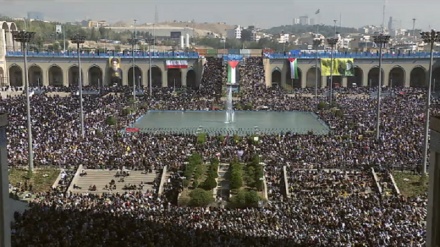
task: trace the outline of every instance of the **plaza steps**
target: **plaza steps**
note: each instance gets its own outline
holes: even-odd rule
[[[142,191],[153,190],[153,183],[157,175],[155,171],[151,173],[146,174],[142,171],[130,171],[130,175],[125,177],[123,182],[118,182],[121,177],[115,177],[117,170],[105,170],[89,169],[84,171],[88,174],[81,177],[78,172],[73,180],[75,185],[81,188],[77,189],[73,189],[73,184],[70,188],[71,193],[92,193],[96,194],[105,193],[122,193],[130,190],[123,190],[124,185],[128,185],[129,184],[138,186],[142,181],[144,184]],[[105,185],[108,185],[112,179],[116,181],[116,190],[104,190]],[[96,185],[96,191],[89,191],[89,186]]]

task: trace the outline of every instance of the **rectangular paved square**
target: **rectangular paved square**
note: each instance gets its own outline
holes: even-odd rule
[[[231,123],[225,123],[226,115],[225,111],[150,111],[137,120],[133,127],[140,128],[140,132],[171,133],[192,133],[203,132],[211,134],[226,134],[249,135],[258,132],[268,134],[277,134],[283,132],[294,132],[300,134],[306,134],[310,131],[318,135],[328,134],[330,128],[313,113],[296,111],[288,112],[254,111],[235,111],[235,122]]]

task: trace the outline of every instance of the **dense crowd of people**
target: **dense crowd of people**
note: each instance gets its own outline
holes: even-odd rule
[[[154,88],[153,97],[141,96],[137,105],[138,111],[132,114],[123,114],[123,109],[134,105],[126,93],[131,89],[124,87],[105,88],[105,94],[84,96],[86,136],[80,136],[79,101],[75,95],[64,97],[42,94],[31,97],[35,161],[36,167],[51,166],[72,170],[82,164],[86,169],[122,169],[144,170],[149,169],[160,170],[166,165],[172,174],[163,197],[154,193],[128,192],[122,194],[84,195],[74,194],[58,189],[37,195],[29,210],[22,215],[17,214],[12,226],[14,246],[422,246],[425,237],[426,197],[408,198],[398,195],[380,196],[365,168],[379,166],[388,169],[416,169],[422,162],[425,90],[410,88],[389,88],[390,94],[382,100],[382,116],[380,141],[375,138],[375,123],[376,99],[367,97],[375,88],[336,88],[335,105],[343,114],[337,113],[334,108],[317,108],[317,99],[305,95],[311,89],[299,89],[289,95],[280,88],[265,88],[262,58],[251,58],[242,63],[239,78],[240,88],[235,105],[247,105],[255,110],[262,106],[271,111],[312,111],[332,129],[328,135],[300,134],[290,132],[275,134],[261,134],[258,142],[252,142],[245,138],[238,140],[231,138],[222,140],[212,133],[208,135],[204,143],[197,142],[197,136],[191,133],[172,134],[160,133],[125,133],[120,130],[131,124],[148,110],[214,110],[222,107],[222,87],[226,65],[221,59],[208,57],[199,89],[186,90],[176,94],[172,88]],[[187,156],[196,151],[206,160],[217,156],[222,162],[228,162],[239,155],[244,162],[256,155],[262,157],[269,194],[269,202],[264,207],[243,209],[178,207],[167,195],[180,190],[177,173],[184,169]],[[10,114],[8,157],[11,166],[25,166],[27,162],[27,141],[25,100],[23,96],[3,98],[0,102],[0,109]],[[287,167],[290,197],[283,190],[282,167]],[[106,119],[113,115],[117,120],[115,125],[109,125]],[[432,105],[434,114],[439,112],[438,103],[435,99]],[[325,89],[320,89],[318,95],[325,95]],[[326,101],[325,97],[321,96],[319,101]],[[66,88],[62,91],[76,91]]]

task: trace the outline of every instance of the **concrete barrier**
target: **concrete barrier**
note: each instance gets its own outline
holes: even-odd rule
[[[167,167],[166,164],[163,168],[162,175],[161,173],[161,178],[158,190],[158,194],[159,196],[162,195],[164,188],[165,181],[167,172]]]
[[[286,166],[283,166],[283,176],[285,189],[286,193],[286,197],[289,198],[291,197],[289,190],[289,188],[287,176],[287,170]]]
[[[268,197],[268,189],[266,181],[266,177],[264,175],[263,177],[263,193],[264,199],[268,201],[269,200]]]
[[[373,175],[376,185],[380,194],[382,194],[382,189],[379,183],[379,180],[376,173],[375,172],[374,168],[371,168],[371,171]]]
[[[79,174],[80,174],[83,169],[83,165],[80,165],[77,170],[71,182],[67,191],[67,192],[71,192],[73,190],[73,186],[76,182],[78,179]]]
[[[58,176],[52,186],[52,189],[54,189],[58,186],[59,182],[61,179],[61,175],[64,170],[65,169],[61,169]]]
[[[389,174],[390,178],[397,194],[400,195],[400,191],[398,187],[392,174],[390,172]]]

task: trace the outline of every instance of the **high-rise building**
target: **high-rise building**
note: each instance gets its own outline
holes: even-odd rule
[[[390,16],[388,23],[388,31],[391,35],[393,32],[393,18]]]
[[[303,25],[309,25],[309,17],[307,16],[300,16],[299,19],[300,23],[298,24]]]
[[[309,24],[311,25],[315,25],[315,19],[314,18],[310,18]]]
[[[31,20],[45,21],[44,20],[44,14],[40,12],[32,11],[31,11],[27,13],[27,18]]]

